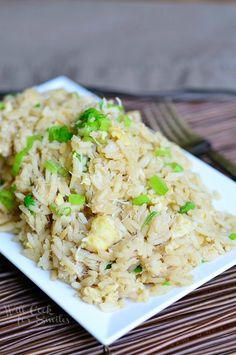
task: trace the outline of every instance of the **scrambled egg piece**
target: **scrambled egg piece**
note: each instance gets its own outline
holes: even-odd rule
[[[120,236],[117,230],[111,217],[107,216],[97,216],[92,222],[91,229],[84,241],[83,245],[82,246],[91,251],[106,250],[113,244],[118,241],[120,240]]]
[[[194,223],[187,217],[181,215],[177,217],[174,224],[171,229],[171,235],[172,239],[179,238],[194,230]]]
[[[64,200],[62,194],[59,193],[56,198],[55,201],[55,203],[59,206],[63,204],[64,202]]]
[[[28,242],[24,245],[28,248],[33,249],[32,245]]]
[[[130,145],[130,142],[129,135],[120,128],[118,127],[112,127],[111,133],[112,137],[118,138],[124,145]]]

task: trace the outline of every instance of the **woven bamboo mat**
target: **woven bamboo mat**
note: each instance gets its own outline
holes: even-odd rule
[[[3,257],[0,257],[0,355],[13,355],[28,354],[32,355],[47,354],[101,354],[110,353],[116,355],[153,354],[164,355],[173,354],[190,355],[236,354],[236,267],[232,268],[193,292],[144,323],[107,348],[100,344]],[[186,118],[195,130],[210,139],[217,149],[236,162],[236,101],[224,103],[202,103],[198,104],[186,103],[177,103],[177,108]],[[126,108],[142,108],[149,103],[135,100],[125,100]]]

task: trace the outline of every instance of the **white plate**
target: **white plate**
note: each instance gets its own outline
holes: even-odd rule
[[[0,238],[0,252],[27,276],[41,289],[59,305],[89,332],[102,343],[106,345],[110,344],[147,319],[151,317],[203,284],[236,264],[236,248],[232,251],[223,255],[216,260],[209,263],[205,263],[198,267],[193,271],[194,279],[194,283],[188,287],[174,288],[166,295],[153,297],[147,303],[136,303],[129,301],[126,307],[113,313],[103,313],[94,306],[85,303],[75,296],[75,290],[68,285],[60,281],[51,281],[49,272],[43,270],[37,267],[35,263],[25,257],[21,253],[21,246],[12,240],[12,234],[1,233]],[[187,153],[186,154],[192,162],[194,171],[198,172],[204,182],[210,190],[218,190],[222,195],[222,199],[214,204],[218,209],[235,213],[236,195],[236,184],[228,178],[217,171],[191,155]],[[63,87],[69,91],[77,91],[80,95],[92,94],[83,88],[65,77],[59,77],[37,87],[39,91]]]

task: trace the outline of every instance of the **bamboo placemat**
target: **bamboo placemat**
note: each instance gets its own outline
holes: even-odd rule
[[[0,355],[41,354],[86,354],[91,355],[110,353],[116,355],[143,355],[151,354],[166,355],[171,354],[190,355],[236,354],[236,267],[232,268],[193,292],[144,323],[113,344],[109,348],[105,348],[62,310],[10,263],[1,256],[0,263]],[[217,149],[236,162],[236,101],[221,103],[178,103],[177,108],[186,118],[195,130],[210,139]],[[136,100],[124,100],[127,108],[142,108],[149,103]]]

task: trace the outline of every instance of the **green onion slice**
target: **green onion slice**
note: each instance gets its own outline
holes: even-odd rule
[[[134,205],[138,205],[138,206],[142,205],[146,203],[147,204],[150,202],[150,198],[146,195],[144,194],[143,194],[139,195],[139,196],[132,199],[132,204]]]
[[[141,273],[143,270],[142,266],[140,265],[138,265],[133,271],[136,273]]]
[[[50,210],[54,213],[57,214],[57,207],[56,203],[53,203],[49,205]]]
[[[42,141],[43,137],[42,135],[32,135],[34,136],[29,136],[27,139],[27,144],[26,149],[27,147],[29,151],[32,147],[35,141]]]
[[[162,285],[165,286],[170,286],[171,285],[169,281],[164,281]]]
[[[0,190],[0,201],[5,208],[10,211],[11,210],[15,207],[15,199],[14,190],[11,188],[7,189]]]
[[[118,105],[110,102],[107,102],[106,107],[109,108],[117,108],[120,112],[124,112],[124,107],[122,105]]]
[[[19,172],[21,164],[25,156],[29,151],[32,147],[35,141],[40,140],[42,140],[42,136],[40,135],[35,135],[33,136],[29,136],[27,139],[27,144],[25,148],[18,153],[16,154],[12,168],[12,172],[13,176],[16,176]]]
[[[131,126],[132,122],[132,121],[128,115],[127,114],[123,114],[118,117],[118,121],[121,123],[122,122],[126,128],[129,128]]]
[[[231,233],[229,236],[230,239],[232,240],[236,240],[236,233]]]
[[[56,162],[52,160],[47,160],[45,163],[45,168],[52,173],[57,173],[62,176],[65,177],[69,177],[70,174],[69,173],[63,166]]]
[[[0,111],[5,109],[6,106],[4,102],[0,101]]]
[[[70,194],[68,198],[69,203],[73,205],[84,205],[85,203],[85,196],[80,194]]]
[[[57,141],[61,143],[70,141],[73,135],[66,126],[58,126],[60,125],[51,127],[48,129],[49,139],[50,142]]]
[[[99,103],[99,107],[102,111],[103,108],[117,108],[120,112],[124,112],[124,107],[122,105],[118,105],[110,102],[108,102],[105,100],[101,100]]]
[[[71,207],[61,207],[63,208],[59,208],[57,212],[57,214],[60,216],[64,216],[62,215],[66,216],[70,216],[72,211]]]
[[[108,263],[105,268],[105,270],[111,269],[112,265],[112,263]]]
[[[104,105],[105,103],[103,99],[98,103],[100,104],[98,104],[100,109],[102,110],[104,107]]]
[[[111,269],[113,264],[117,262],[115,260],[110,262],[106,265],[105,270]]]
[[[160,157],[171,157],[171,149],[168,147],[164,148],[159,148],[155,151],[154,155],[155,153],[155,156]]]
[[[154,190],[156,194],[160,195],[164,195],[168,192],[168,188],[164,180],[159,177],[155,175],[148,180],[149,184],[150,187]]]
[[[24,157],[28,152],[28,148],[25,148],[19,152],[15,157],[14,162],[12,168],[12,172],[13,176],[15,176],[19,173],[20,167]]]
[[[26,195],[24,199],[24,203],[25,207],[26,207],[30,210],[31,210],[31,206],[34,206],[35,205],[35,201],[32,195]]]
[[[58,216],[70,216],[72,211],[71,207],[68,206],[64,207],[58,207],[55,203],[51,203],[53,204],[49,204],[51,205],[49,206],[51,211]]]
[[[108,132],[110,125],[110,120],[106,117],[100,121],[100,125],[99,130],[102,131]]]
[[[175,162],[171,162],[173,163],[167,163],[166,166],[170,166],[170,167],[173,171],[178,173],[184,171],[183,167],[179,164]]]
[[[9,189],[10,191],[14,193],[16,190],[16,186],[14,183]]]
[[[88,123],[96,122],[97,123],[101,120],[102,120],[107,117],[101,112],[95,108],[90,108],[81,113],[77,122],[76,121],[76,126],[79,128],[85,124]]]
[[[187,201],[181,208],[180,206],[179,213],[183,214],[186,213],[191,210],[194,210],[196,206],[194,202],[190,201]]]
[[[103,113],[99,111],[95,108],[90,108],[82,112],[77,121],[75,125],[78,130],[78,132],[85,140],[89,140],[90,136],[90,133],[94,131],[103,131],[108,132],[110,125],[110,121]]]
[[[156,211],[152,211],[148,216],[144,222],[141,228],[142,229],[147,225],[149,224],[152,219],[156,216],[158,212]]]

